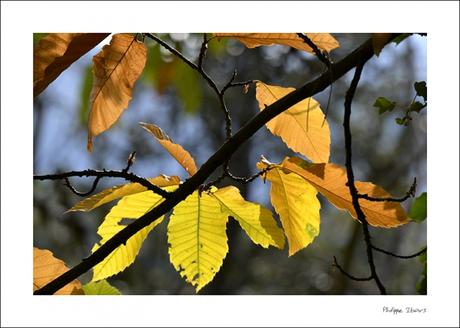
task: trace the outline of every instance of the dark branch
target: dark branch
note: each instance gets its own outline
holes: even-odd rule
[[[88,196],[95,191],[96,188],[101,177],[96,177],[93,182],[92,186],[89,191],[85,192],[81,192],[77,190],[71,185],[69,180],[68,177],[64,177],[65,185],[75,194],[81,197],[85,197]]]
[[[352,161],[352,138],[350,126],[351,110],[351,106],[354,95],[361,76],[361,75],[366,59],[359,62],[357,65],[354,76],[345,97],[344,109],[344,123],[343,121],[345,139],[346,159],[346,163],[348,185],[352,199],[353,206],[357,215],[357,218],[362,224],[367,253],[368,261],[371,273],[371,278],[376,282],[381,294],[387,294],[384,286],[380,280],[377,274],[373,257],[371,238],[368,227],[368,223],[364,214],[359,204],[358,192],[355,185]]]
[[[367,60],[373,56],[372,39],[369,39],[359,47],[339,62],[331,65],[330,71],[326,72],[316,79],[295,90],[267,107],[248,122],[233,136],[229,139],[205,162],[195,174],[187,180],[163,202],[119,232],[79,264],[38,290],[33,294],[52,294],[102,261],[119,246],[126,242],[133,235],[150,224],[156,219],[169,211],[177,204],[197,189],[212,173],[216,169],[228,160],[229,155],[233,154],[236,150],[270,120],[302,100],[312,96],[328,87],[332,83],[360,63]]]
[[[325,64],[328,68],[331,66],[331,62],[326,52],[321,51],[315,43],[306,35],[302,33],[297,33],[297,34],[307,45],[311,47],[318,59]]]
[[[203,65],[203,61],[206,54],[208,41],[206,33],[204,33],[203,36],[203,41],[201,46],[199,55],[198,60],[198,69],[199,71],[203,71],[202,67]]]
[[[347,272],[339,265],[335,256],[333,258],[334,261],[333,266],[338,268],[341,273],[350,279],[356,281],[369,281],[373,279],[373,277],[371,276],[364,278],[359,278],[352,275]]]
[[[138,183],[166,199],[170,196],[170,193],[154,185],[147,180],[136,175],[135,174],[123,171],[105,170],[100,171],[94,170],[85,170],[81,171],[72,171],[63,173],[46,175],[35,175],[33,180],[66,180],[70,177],[96,177],[93,187],[91,193],[96,188],[95,183],[97,186],[98,179],[105,177],[122,178],[128,181]]]
[[[426,252],[427,251],[427,247],[424,248],[418,252],[411,255],[403,256],[405,255],[398,255],[394,253],[384,250],[373,245],[372,244],[372,248],[377,251],[393,257],[404,259],[408,259],[416,257]]]
[[[405,196],[400,198],[390,198],[392,197],[386,198],[380,198],[372,197],[367,194],[358,194],[358,198],[366,199],[367,200],[377,202],[403,202],[409,198],[410,197],[414,197],[415,195],[417,183],[416,185],[416,178],[414,178],[413,182],[410,188],[407,192]]]

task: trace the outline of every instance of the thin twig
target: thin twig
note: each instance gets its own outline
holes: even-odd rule
[[[198,60],[198,69],[199,71],[203,71],[202,65],[203,67],[203,61],[206,54],[208,41],[206,33],[204,33],[203,36],[203,41],[201,46],[199,55]]]
[[[170,193],[151,183],[151,182],[132,173],[122,171],[106,170],[100,171],[87,169],[89,170],[77,171],[73,171],[56,174],[44,175],[35,175],[33,180],[65,180],[71,177],[96,177],[95,184],[98,185],[96,180],[103,177],[122,178],[128,181],[138,183],[166,199],[170,196]],[[93,184],[92,192],[97,187]]]
[[[372,244],[372,248],[377,251],[393,257],[404,259],[408,259],[416,257],[426,252],[427,251],[427,247],[425,247],[421,250],[418,252],[411,255],[403,256],[405,255],[400,255],[384,250],[373,245]]]
[[[332,64],[326,52],[321,51],[315,43],[306,35],[302,33],[297,33],[297,34],[307,45],[311,47],[318,59],[322,62],[329,68],[330,68],[331,64]]]
[[[390,197],[386,198],[378,198],[370,196],[367,194],[358,194],[358,198],[366,199],[367,200],[377,202],[403,202],[409,198],[409,197],[413,197],[415,196],[416,188],[416,178],[414,178],[413,182],[410,188],[407,192],[405,196],[400,198],[394,198]]]
[[[354,180],[354,176],[352,164],[352,138],[350,126],[351,110],[351,106],[354,95],[361,76],[361,74],[366,60],[361,61],[356,67],[354,76],[345,97],[344,109],[344,123],[343,121],[345,139],[346,159],[347,178],[348,180],[347,184],[349,188],[352,198],[352,202],[358,219],[362,224],[367,253],[368,261],[371,273],[371,277],[375,282],[381,294],[386,294],[385,288],[377,274],[373,257],[373,251],[371,242],[371,238],[366,218],[359,204],[358,192]]]
[[[350,279],[356,281],[369,281],[373,279],[373,277],[371,276],[364,278],[359,278],[352,275],[347,272],[339,265],[335,256],[333,256],[333,260],[334,260],[333,266],[337,267],[341,273]]]
[[[65,184],[73,193],[81,197],[86,197],[93,193],[95,190],[101,177],[99,176],[94,179],[92,186],[89,191],[85,192],[81,192],[75,189],[71,184],[68,178],[69,177],[66,177],[64,178]]]

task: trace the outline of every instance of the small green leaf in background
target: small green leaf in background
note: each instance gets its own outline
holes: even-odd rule
[[[423,252],[419,257],[420,264],[421,263],[424,267],[419,280],[416,285],[416,289],[419,294],[426,295],[427,293],[427,251]]]
[[[427,193],[425,192],[420,195],[420,196],[416,198],[414,202],[413,202],[408,214],[411,219],[416,222],[421,222],[425,220],[427,215]]]
[[[414,111],[418,113],[419,111],[425,107],[425,105],[417,101],[414,102],[413,101],[409,107],[408,112],[412,112]]]
[[[421,81],[419,82],[415,82],[414,84],[414,88],[418,96],[423,97],[426,103],[427,97],[427,90],[426,83],[425,81]]]
[[[101,281],[91,282],[83,286],[82,285],[83,292],[84,290],[85,295],[121,295],[121,292],[116,288],[112,286],[105,280],[99,280]]]
[[[396,45],[397,45],[404,40],[409,36],[410,36],[410,33],[404,33],[400,35],[392,40],[392,42],[396,43]]]
[[[387,111],[391,111],[395,108],[396,102],[393,102],[389,100],[384,97],[380,97],[378,98],[377,98],[373,106],[379,108],[379,114],[382,114]]]
[[[80,96],[80,112],[79,110],[80,121],[82,125],[86,125],[88,120],[90,105],[90,96],[92,88],[93,81],[93,77],[92,66],[88,65],[85,69],[84,76],[82,82]]]

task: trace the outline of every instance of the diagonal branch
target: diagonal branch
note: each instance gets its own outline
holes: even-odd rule
[[[395,198],[391,197],[385,198],[378,198],[370,196],[367,194],[358,194],[358,198],[366,199],[367,200],[377,202],[403,202],[409,198],[410,197],[414,197],[415,195],[417,183],[416,185],[416,178],[414,178],[413,183],[410,188],[407,192],[405,196],[400,198]]]
[[[385,288],[377,274],[373,257],[373,250],[371,242],[371,238],[366,218],[359,204],[358,192],[354,180],[354,176],[352,164],[352,138],[350,126],[351,110],[351,106],[354,95],[361,76],[364,65],[367,60],[366,58],[357,64],[354,76],[345,97],[344,110],[344,123],[343,121],[345,139],[346,159],[347,178],[348,180],[347,184],[349,188],[352,198],[352,202],[358,219],[362,224],[367,253],[369,267],[371,272],[371,278],[376,282],[381,294],[386,294]]]
[[[372,39],[369,39],[342,60],[332,65],[329,71],[280,99],[255,116],[234,135],[223,144],[201,167],[195,174],[187,180],[163,202],[116,234],[91,255],[76,266],[38,290],[33,294],[52,294],[82,274],[86,272],[103,260],[112,252],[136,233],[153,222],[157,218],[166,213],[200,186],[212,173],[216,169],[228,160],[229,156],[233,153],[271,119],[300,101],[309,97],[323,90],[350,70],[360,63],[367,60],[373,56]]]
[[[377,251],[390,256],[403,259],[408,259],[416,257],[426,252],[427,251],[427,247],[424,247],[423,249],[416,253],[409,255],[399,255],[385,250],[372,245],[372,248]]]

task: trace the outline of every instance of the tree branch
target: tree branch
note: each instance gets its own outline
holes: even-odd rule
[[[416,257],[426,252],[427,251],[427,247],[425,247],[421,250],[418,252],[411,255],[403,256],[405,255],[398,255],[394,253],[384,250],[373,245],[372,244],[372,248],[377,251],[393,257],[404,259],[408,259]]]
[[[320,76],[316,79],[295,90],[269,106],[244,125],[240,130],[223,144],[201,167],[195,174],[187,180],[163,202],[116,234],[91,255],[76,266],[38,290],[33,294],[52,294],[96,265],[136,233],[170,210],[194,191],[211,175],[214,170],[227,161],[228,157],[270,120],[279,114],[302,100],[312,96],[328,87],[332,83],[360,63],[367,60],[373,56],[372,39],[370,39],[340,61],[331,65],[330,70]]]
[[[332,66],[331,65],[331,62],[326,52],[321,51],[313,41],[306,35],[302,33],[297,33],[297,34],[307,45],[311,47],[318,59],[322,62],[328,67]]]
[[[367,200],[377,202],[403,202],[409,198],[410,197],[414,197],[415,195],[417,183],[416,185],[416,178],[414,178],[413,183],[410,188],[407,192],[405,196],[400,198],[394,198],[390,197],[386,198],[380,198],[372,197],[367,194],[358,194],[358,198],[366,199]]]
[[[333,266],[338,268],[341,273],[350,279],[356,281],[369,281],[373,279],[373,277],[371,276],[363,278],[356,277],[352,275],[347,272],[339,265],[335,256],[333,258],[334,261]]]
[[[367,253],[368,261],[371,273],[371,277],[376,283],[381,294],[387,294],[384,286],[380,280],[376,271],[373,255],[373,250],[371,242],[371,238],[368,227],[368,223],[364,214],[359,204],[358,192],[355,185],[352,163],[352,138],[350,126],[351,110],[351,106],[354,95],[361,76],[364,65],[367,59],[358,62],[354,76],[345,97],[344,109],[344,123],[343,121],[345,139],[346,159],[346,163],[348,185],[352,198],[352,202],[358,219],[362,224]]]
[[[138,183],[166,199],[172,194],[153,184],[146,179],[140,177],[132,173],[124,171],[104,170],[100,171],[87,169],[89,170],[77,171],[72,171],[63,173],[46,175],[35,175],[32,179],[41,181],[46,180],[64,180],[68,181],[68,177],[96,177],[90,192],[94,191],[100,178],[104,177],[121,178],[133,182]],[[72,190],[73,192],[78,194],[79,192],[75,190]],[[83,194],[79,194],[82,196],[88,196]],[[73,187],[70,188],[74,189]]]

